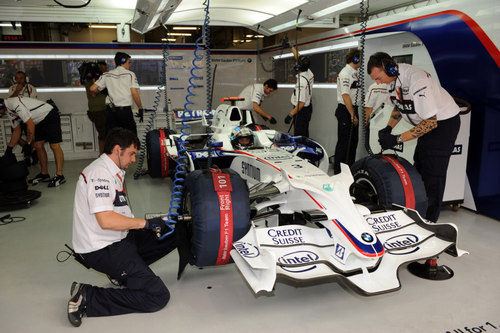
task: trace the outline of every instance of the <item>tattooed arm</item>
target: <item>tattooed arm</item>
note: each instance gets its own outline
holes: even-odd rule
[[[387,126],[389,126],[392,128],[394,128],[398,123],[401,119],[402,117],[399,111],[398,112],[396,108],[394,108],[389,119]]]
[[[408,131],[401,134],[402,141],[407,141],[415,139],[431,131],[437,127],[438,125],[436,116],[432,116],[431,118],[427,119],[424,120],[417,125],[412,128]]]

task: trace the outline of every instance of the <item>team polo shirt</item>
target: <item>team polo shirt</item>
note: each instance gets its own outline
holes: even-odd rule
[[[385,104],[389,102],[389,95],[388,86],[385,84],[377,84],[375,81],[369,88],[365,98],[365,107],[373,108],[373,111],[377,111]]]
[[[340,72],[337,79],[337,102],[345,105],[344,101],[342,97],[343,94],[348,94],[350,97],[353,105],[358,105],[356,98],[357,97],[357,91],[359,87],[358,71],[352,67],[348,63]]]
[[[35,125],[39,124],[47,115],[53,108],[51,105],[42,101],[32,98],[20,97],[18,96],[5,99],[4,102],[7,110],[6,112],[11,122],[13,128],[15,128],[22,122],[26,123],[30,119],[32,119]]]
[[[21,90],[18,95],[19,96],[24,97],[33,98],[37,99],[37,91],[35,87],[30,84],[26,84]],[[8,96],[10,97],[14,92],[16,88],[17,84],[13,84],[9,89]]]
[[[100,91],[106,88],[108,89],[108,93],[111,100],[114,105],[119,107],[132,106],[134,101],[133,100],[130,88],[135,88],[139,89],[139,85],[135,73],[126,69],[122,66],[119,66],[108,72],[103,73],[99,79],[95,83],[99,88]]]
[[[258,83],[249,85],[242,90],[238,96],[238,97],[242,97],[246,98],[242,101],[237,101],[236,106],[242,110],[253,110],[253,104],[254,102],[260,105],[265,97],[269,96],[264,93],[264,88],[263,84]]]
[[[426,71],[407,64],[398,64],[400,74],[394,82],[394,88],[390,95],[390,100],[405,120],[414,125],[416,125],[423,120],[436,116],[438,121],[445,120],[453,117],[459,113],[459,108],[449,93],[435,80]]]
[[[296,84],[293,93],[291,97],[291,104],[295,106],[297,105],[297,97],[300,102],[304,102],[304,107],[310,106],[312,99],[312,90],[314,82],[314,75],[309,68],[307,71],[297,74],[296,79]]]
[[[111,159],[107,154],[103,154],[84,169],[79,178],[76,187],[73,214],[73,242],[74,250],[78,253],[89,253],[103,248],[111,244],[121,240],[127,236],[128,231],[105,230],[101,228],[96,218],[95,213],[107,211],[112,211],[128,217],[134,217],[129,207],[123,182],[125,175],[125,171],[121,170]]]

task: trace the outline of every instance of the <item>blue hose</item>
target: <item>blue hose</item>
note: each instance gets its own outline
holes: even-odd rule
[[[178,154],[177,163],[172,192],[168,217],[166,224],[170,226],[176,223],[181,207],[185,178],[188,168],[187,163],[188,159],[187,154],[187,149],[185,148],[186,138],[189,134],[185,131],[190,127],[185,123],[185,119],[192,117],[192,109],[189,107],[195,103],[190,100],[196,94],[191,90],[198,87],[193,81],[201,79],[201,77],[196,75],[194,71],[201,69],[196,63],[204,58],[198,54],[204,49],[206,50],[207,63],[206,67],[207,71],[206,80],[207,91],[209,91],[211,83],[210,78],[210,63],[208,42],[209,38],[208,28],[209,18],[209,0],[205,0],[203,4],[205,8],[205,17],[202,36],[196,40],[196,47],[194,53],[194,58],[192,61],[192,68],[190,71],[189,85],[187,88],[187,94],[185,98],[184,111],[183,115],[181,119],[182,126],[180,130],[181,134],[178,141]],[[174,231],[174,229],[163,235],[160,239],[163,239]],[[205,47],[201,46],[204,37],[207,44]],[[207,102],[211,111],[211,103],[208,102],[209,97],[207,92]]]
[[[166,64],[167,64],[169,53],[169,46],[168,41],[162,41],[162,58],[163,58],[161,71],[162,85],[159,85],[156,91],[153,104],[153,112],[149,116],[147,123],[146,130],[141,140],[141,148],[138,159],[138,165],[136,170],[134,174],[134,179],[138,179],[140,175],[141,177],[145,157],[146,149],[146,143],[147,133],[152,129],[154,121],[155,116],[159,106],[161,98],[162,86],[165,91],[165,100],[167,100]],[[164,105],[164,111],[166,112],[167,108],[167,104]]]

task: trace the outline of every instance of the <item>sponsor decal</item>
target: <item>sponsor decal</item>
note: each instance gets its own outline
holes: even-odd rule
[[[170,90],[184,90],[184,87],[170,87]]]
[[[278,258],[278,263],[286,265],[302,265],[315,262],[319,259],[319,255],[311,251],[297,251],[287,254],[283,255],[282,257]],[[286,271],[290,272],[295,273],[305,272],[316,268],[316,265],[301,267],[281,267]]]
[[[99,178],[95,181],[100,182],[105,182],[109,183],[110,181],[107,179]],[[93,178],[92,181],[94,181]]]
[[[180,80],[176,77],[170,77],[169,80],[172,81],[177,81]]]
[[[279,147],[284,150],[290,152],[292,152],[296,150],[298,148],[294,145],[280,145]]]
[[[414,245],[418,243],[419,239],[417,235],[411,234],[402,234],[400,235],[394,236],[386,240],[384,244],[384,248],[391,254],[396,255],[403,255],[412,253],[418,251],[420,247],[414,247]]]
[[[198,151],[196,152],[189,152],[189,153],[193,159],[209,158],[208,157],[208,151]],[[212,157],[216,157],[221,156],[221,155],[222,154],[217,151],[212,151],[211,154]]]
[[[95,197],[98,198],[106,198],[110,197],[110,193],[95,193]]]
[[[394,230],[402,227],[397,220],[394,213],[390,215],[377,217],[367,217],[366,219],[367,223],[371,226],[374,232],[378,232],[385,231]]]
[[[293,158],[293,155],[274,155],[270,156],[267,156],[263,158],[266,160],[270,160],[274,161],[279,160],[287,160]]]
[[[180,110],[178,111],[174,111],[177,118],[182,118],[185,120],[199,119],[202,118],[204,112],[205,116],[205,117],[209,118],[213,117],[213,109],[212,111],[204,110],[196,110],[188,111],[184,110]]]
[[[402,92],[405,96],[406,95],[409,93],[409,87],[402,87]]]
[[[333,191],[333,187],[332,189],[331,184],[327,183],[329,184],[323,184],[323,190],[328,191],[326,192],[331,192]]]
[[[261,172],[260,168],[254,166],[250,164],[243,161],[242,162],[242,174],[243,174],[255,180],[260,181],[261,179]]]
[[[183,56],[169,56],[168,59],[171,60],[183,60]]]
[[[335,254],[338,258],[342,260],[344,259],[345,249],[343,246],[338,243],[337,244],[335,250]]]
[[[302,228],[277,229],[271,228],[267,232],[273,242],[274,245],[289,245],[294,244],[305,243],[302,236]]]
[[[294,168],[300,169],[304,167],[303,166],[299,164],[292,164],[291,166]]]
[[[462,154],[462,150],[463,146],[462,144],[457,144],[456,146],[455,144],[452,152],[452,155],[460,155]]]
[[[363,233],[361,236],[361,237],[365,242],[369,243],[373,242],[374,239],[373,236],[368,233]]]
[[[109,186],[107,185],[97,185],[99,186],[94,186],[95,190],[95,191],[102,190],[109,190]]]
[[[240,255],[246,258],[254,258],[259,256],[260,252],[258,248],[252,244],[249,243],[239,242],[233,245]]]

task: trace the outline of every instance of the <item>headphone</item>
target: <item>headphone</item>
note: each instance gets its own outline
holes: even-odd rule
[[[397,64],[391,59],[387,63],[383,61],[382,62],[385,73],[390,77],[394,77],[399,75],[399,69]]]
[[[360,58],[357,56],[354,57],[352,62],[355,64],[358,64],[360,62]]]
[[[298,57],[298,63],[294,68],[295,72],[302,72],[307,71],[310,67],[310,59],[306,56],[302,56],[304,55]]]
[[[120,60],[120,64],[122,64],[126,63],[127,59],[126,57],[122,57]]]

